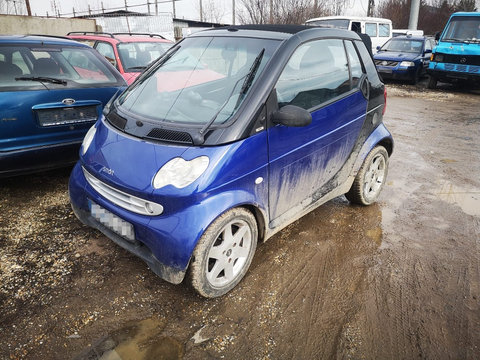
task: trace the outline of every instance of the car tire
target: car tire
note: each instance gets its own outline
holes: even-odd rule
[[[256,249],[258,234],[257,223],[253,214],[244,208],[236,208],[226,212],[216,219],[206,230],[198,242],[194,251],[189,273],[191,285],[199,294],[207,298],[212,298],[222,296],[231,290],[242,280],[250,265]]]
[[[387,150],[382,146],[377,146],[367,155],[349,191],[345,195],[350,202],[362,205],[371,205],[377,200],[386,180],[388,169],[388,164],[389,156]]]
[[[421,68],[419,67],[415,72],[415,73],[412,78],[411,80],[411,84],[414,85],[415,85],[419,82],[421,75]]]
[[[437,85],[437,78],[433,77],[435,76],[430,75],[429,78],[429,80],[427,86],[428,89],[436,89]]]

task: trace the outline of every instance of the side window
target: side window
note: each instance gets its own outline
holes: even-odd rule
[[[425,50],[432,50],[432,48],[431,43],[429,39],[428,38],[425,42]]]
[[[311,109],[344,93],[350,91],[350,80],[346,56],[342,40],[329,39],[314,41],[301,45],[294,53],[285,67],[276,85],[278,102],[280,107],[287,105],[295,105],[307,109]]]
[[[111,63],[115,66],[116,65],[114,51],[112,45],[108,43],[103,42],[99,42],[96,46],[95,49],[102,55]]]
[[[362,67],[360,60],[356,51],[351,41],[345,41],[346,50],[347,50],[348,59],[350,64],[350,68],[352,80],[352,87],[357,87],[360,80],[363,74]]]
[[[382,37],[390,37],[390,24],[379,24],[379,36]]]
[[[363,42],[359,40],[355,40],[355,44],[358,51],[360,55],[367,73],[369,81],[372,83],[379,83],[380,81],[375,65],[373,61],[372,57],[369,52],[366,48]]]
[[[377,24],[375,23],[366,23],[365,26],[365,33],[371,37],[377,37]]]
[[[30,74],[31,71],[30,70],[20,52],[21,51],[14,51],[16,52],[12,53],[12,63],[17,66],[21,69],[23,74]]]

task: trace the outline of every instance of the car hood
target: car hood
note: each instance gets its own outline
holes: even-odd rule
[[[455,42],[456,43],[450,43],[444,42],[446,43],[440,43],[435,47],[434,52],[437,53],[449,54],[458,55],[480,55],[480,44],[467,44]]]
[[[380,52],[374,55],[374,59],[377,60],[382,60],[401,61],[409,61],[414,60],[419,57],[419,54],[403,52],[393,52],[389,51],[387,52]]]

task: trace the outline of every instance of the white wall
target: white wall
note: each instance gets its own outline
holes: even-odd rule
[[[96,31],[96,24],[95,20],[89,19],[59,18],[33,17],[17,15],[0,15],[0,35],[25,34],[39,34],[63,36],[72,31]]]

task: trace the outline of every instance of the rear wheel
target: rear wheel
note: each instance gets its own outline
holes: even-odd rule
[[[201,295],[208,298],[222,296],[231,290],[242,280],[250,265],[256,249],[258,234],[256,220],[252,213],[242,208],[237,208],[228,211],[215,220],[207,229],[200,239],[193,253],[193,260],[190,267],[190,278],[193,288]]]
[[[429,78],[428,84],[427,85],[428,89],[436,89],[437,85],[437,78],[433,77],[435,76],[430,75]]]
[[[375,202],[377,199],[385,182],[388,171],[388,153],[383,146],[377,146],[371,151],[365,159],[355,179],[349,192],[345,194],[346,197],[350,202],[362,205],[369,205]]]

